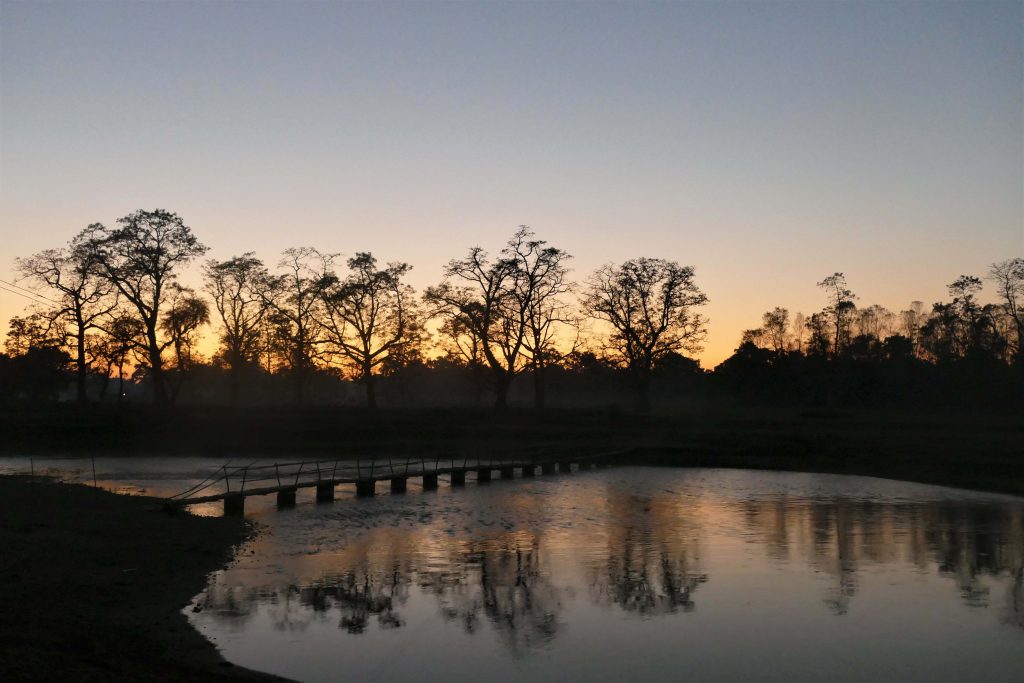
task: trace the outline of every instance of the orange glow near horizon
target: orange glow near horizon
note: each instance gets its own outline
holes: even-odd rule
[[[841,270],[863,306],[877,303],[897,312],[918,299],[930,308],[960,274],[984,275],[991,263],[1024,255],[1024,42],[1021,3],[776,4],[767,3],[563,4],[91,4],[4,3],[0,42],[0,279],[14,281],[13,259],[60,246],[91,222],[111,223],[136,209],[163,208],[180,214],[217,260],[252,250],[272,267],[284,248],[308,245],[349,256],[361,251],[414,265],[409,282],[420,290],[439,281],[443,265],[478,244],[494,254],[521,223],[574,257],[570,265],[577,282],[603,264],[647,255],[696,266],[696,282],[709,296],[710,333],[700,360],[709,369],[731,354],[743,332],[775,305],[809,314],[825,306],[816,281]],[[26,301],[0,289],[0,335]],[[195,267],[183,282],[199,285]]]

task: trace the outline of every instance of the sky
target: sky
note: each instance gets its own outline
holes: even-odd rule
[[[899,311],[915,299],[929,304],[946,298],[945,286],[962,273],[983,275],[992,262],[1024,255],[1024,2],[566,3],[324,3],[300,2],[46,3],[0,2],[0,280],[14,280],[13,258],[60,246],[91,222],[109,223],[140,208],[178,212],[218,259],[253,250],[271,265],[285,247],[306,245],[350,256],[361,250],[414,265],[409,282],[420,288],[439,282],[443,265],[477,244],[495,253],[521,223],[572,255],[573,276],[581,280],[601,264],[649,255],[696,267],[696,282],[709,296],[710,333],[701,362],[710,368],[732,353],[743,329],[758,326],[761,313],[779,304],[808,314],[826,305],[816,281],[842,270],[862,306],[877,303]],[[0,289],[0,334],[27,302]]]

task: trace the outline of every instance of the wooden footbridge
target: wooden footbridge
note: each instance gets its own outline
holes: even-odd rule
[[[603,467],[629,451],[616,451],[586,456],[531,456],[487,458],[406,458],[399,460],[389,457],[320,460],[234,466],[226,464],[203,482],[166,500],[167,507],[177,508],[195,504],[223,501],[225,514],[243,514],[246,497],[276,494],[279,509],[295,505],[297,489],[315,488],[317,502],[334,501],[336,487],[341,484],[355,484],[356,496],[373,496],[378,482],[389,481],[391,493],[405,493],[409,478],[421,478],[423,490],[437,490],[442,476],[446,476],[451,486],[464,486],[470,474],[480,483],[490,482],[494,472],[498,472],[501,479],[536,476],[538,470],[543,474],[565,473]]]

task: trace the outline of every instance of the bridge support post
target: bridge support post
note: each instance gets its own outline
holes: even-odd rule
[[[244,515],[244,496],[241,494],[233,494],[227,496],[223,499],[224,503],[224,513],[226,516],[233,515]]]
[[[283,489],[277,492],[277,508],[285,508],[294,507],[296,503],[296,488],[289,488],[287,489]]]
[[[451,473],[451,486],[464,486],[466,482],[466,470],[453,470]]]
[[[514,479],[514,466],[504,466],[500,468],[500,475],[502,479]]]
[[[491,481],[492,476],[491,468],[488,467],[484,468],[477,468],[477,482],[487,482]]]
[[[392,493],[404,493],[407,489],[407,477],[393,477],[390,481],[390,489]]]
[[[424,490],[436,490],[438,487],[438,474],[423,474],[422,479],[422,485]]]
[[[583,471],[590,470],[592,467],[592,462],[585,460],[578,463],[578,470]]]
[[[571,467],[571,463],[567,461],[563,461],[558,463],[558,471],[562,473],[569,473],[572,471]]]
[[[335,486],[333,482],[322,482],[317,484],[316,489],[316,498],[317,502],[329,502],[335,500]]]
[[[375,495],[376,481],[374,480],[362,480],[356,482],[356,496],[371,496]]]
[[[535,477],[535,465],[526,465],[522,467],[522,477]]]
[[[554,474],[556,471],[556,464],[553,462],[546,462],[541,464],[541,468],[542,474],[548,475],[549,474]]]

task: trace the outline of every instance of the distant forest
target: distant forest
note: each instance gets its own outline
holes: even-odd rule
[[[346,259],[308,247],[287,249],[272,268],[250,251],[223,261],[202,259],[208,250],[177,214],[161,210],[138,211],[118,220],[116,227],[90,224],[65,245],[16,260],[17,280],[0,286],[31,301],[23,314],[12,318],[0,363],[0,402],[32,404],[41,402],[274,405],[439,405],[618,406],[639,409],[704,401],[781,403],[810,406],[943,406],[1009,408],[1024,404],[1024,257],[994,263],[983,278],[964,274],[948,286],[948,301],[925,304],[917,300],[898,313],[877,305],[859,306],[842,272],[818,281],[824,308],[807,316],[779,306],[763,315],[760,327],[744,332],[733,355],[710,372],[688,356],[700,352],[709,322],[701,312],[709,297],[697,286],[693,267],[653,257],[602,266],[581,283],[569,279],[569,253],[538,238],[524,225],[494,255],[476,246],[446,264],[441,281],[418,294],[407,282],[408,263],[381,263],[368,251]],[[182,269],[201,260],[203,289],[195,290],[180,283]],[[199,353],[199,339],[209,329],[217,337],[216,351],[208,358]],[[994,303],[982,304],[978,298],[987,281]]]

